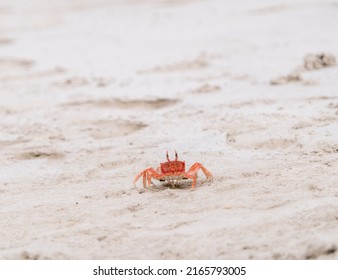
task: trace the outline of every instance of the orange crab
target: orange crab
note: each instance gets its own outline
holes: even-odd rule
[[[175,150],[175,160],[171,161],[169,158],[168,152],[167,150],[166,157],[168,161],[164,163],[160,163],[160,166],[156,170],[150,167],[144,170],[135,177],[134,182],[134,186],[138,179],[143,175],[143,186],[146,187],[152,185],[154,185],[151,180],[153,178],[162,181],[164,181],[172,186],[179,184],[182,179],[192,179],[192,189],[194,189],[196,184],[197,177],[197,173],[201,168],[207,179],[212,178],[212,174],[200,163],[197,162],[193,164],[187,172],[185,172],[185,161],[179,161],[177,153]]]

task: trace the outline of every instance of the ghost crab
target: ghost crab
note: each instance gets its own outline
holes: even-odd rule
[[[212,175],[202,164],[197,162],[192,165],[186,173],[185,168],[185,161],[179,161],[177,153],[175,150],[175,160],[170,160],[167,150],[166,154],[167,162],[161,163],[159,167],[155,170],[156,169],[150,167],[144,170],[135,177],[134,182],[134,186],[139,178],[143,175],[143,185],[146,189],[146,187],[154,186],[151,180],[153,178],[157,180],[165,182],[173,187],[179,184],[182,179],[192,179],[192,185],[191,189],[195,189],[197,177],[197,172],[201,169],[206,177],[207,179],[211,179]]]

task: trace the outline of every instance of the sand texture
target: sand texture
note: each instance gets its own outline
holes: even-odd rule
[[[338,259],[338,65],[338,2],[287,0],[270,1],[180,0],[102,0],[80,1],[0,0],[0,259]],[[191,180],[184,180],[181,186],[174,188],[154,180],[155,188],[144,188],[141,179],[133,186],[134,177],[144,169],[166,162],[166,150],[173,159],[175,150],[188,167],[198,161],[214,174],[210,181],[200,171],[195,190],[191,190]]]

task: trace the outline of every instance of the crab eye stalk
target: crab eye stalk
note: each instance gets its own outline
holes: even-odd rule
[[[168,150],[166,153],[166,157],[168,161],[170,161],[168,153]]]
[[[175,158],[176,162],[178,159],[178,155],[175,149]]]

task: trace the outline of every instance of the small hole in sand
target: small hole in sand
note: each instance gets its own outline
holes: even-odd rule
[[[18,159],[27,160],[42,158],[54,159],[58,159],[63,157],[63,155],[62,153],[54,152],[33,151],[28,152],[22,153],[18,155],[17,156]]]

